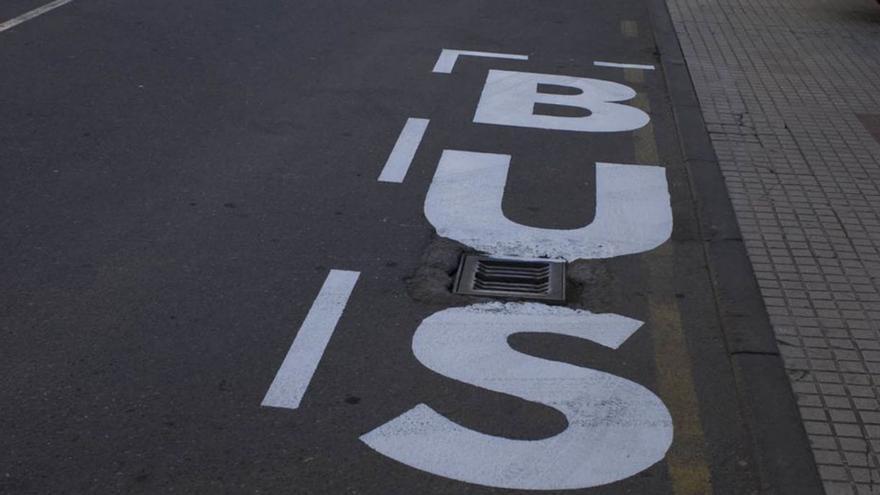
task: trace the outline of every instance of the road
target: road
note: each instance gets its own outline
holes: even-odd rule
[[[470,494],[497,493],[684,494],[819,493],[802,430],[713,156],[700,120],[687,120],[696,102],[658,2],[496,1],[123,2],[75,0],[0,33],[0,202],[0,323],[2,327],[0,493],[121,493]],[[450,293],[460,255],[474,252],[569,261],[565,304],[515,303]],[[15,0],[0,6],[0,23],[43,5],[40,0]]]

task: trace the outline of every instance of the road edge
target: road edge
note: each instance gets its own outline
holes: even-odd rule
[[[823,495],[824,490],[790,382],[777,346],[774,333],[742,238],[722,172],[704,122],[694,86],[665,0],[648,0],[654,37],[672,108],[676,131],[697,213],[701,238],[712,283],[718,316],[735,376],[739,400],[750,434],[762,494]]]

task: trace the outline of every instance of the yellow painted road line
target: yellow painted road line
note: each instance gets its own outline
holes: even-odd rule
[[[633,139],[634,139],[635,157],[636,163],[640,165],[660,165],[655,136],[653,130],[653,125],[649,122],[647,125],[634,132]],[[631,100],[628,103],[633,106],[641,109],[650,115],[650,105],[646,96],[642,93],[638,93],[636,97]],[[627,81],[631,82],[627,76]]]
[[[693,381],[690,358],[683,330],[678,302],[674,295],[674,245],[667,243],[647,255],[642,268],[649,274],[649,292],[650,329],[653,342],[659,396],[670,409],[673,418],[674,440],[666,458],[670,477],[675,495],[707,495],[713,493],[709,467],[706,460],[705,443],[697,398]]]
[[[628,82],[642,84],[645,80],[645,74],[643,70],[639,69],[627,68],[623,69],[625,78]]]
[[[648,276],[650,328],[653,344],[659,396],[670,409],[673,418],[674,430],[673,443],[665,458],[675,495],[708,495],[713,493],[710,470],[706,460],[704,435],[693,378],[691,362],[683,329],[678,301],[675,297],[674,245],[668,242],[645,255],[642,268]],[[652,123],[634,132],[635,157],[638,164],[657,165],[659,160]],[[650,114],[650,105],[646,96],[640,93],[629,103]],[[624,73],[628,82],[642,82],[631,80],[632,73]]]

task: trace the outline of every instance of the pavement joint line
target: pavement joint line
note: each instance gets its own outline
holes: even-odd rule
[[[409,118],[406,122],[390,154],[378,179],[381,182],[385,182],[402,183],[411,165],[423,137],[429,124],[429,119],[415,118]]]
[[[728,354],[732,356],[739,355],[754,355],[775,356],[779,356],[781,353],[777,352],[755,351],[743,350],[736,350],[738,351],[733,351]]]
[[[32,10],[10,20],[0,23],[0,32],[4,32],[32,19],[69,3],[74,0],[56,0],[54,1]]]
[[[331,270],[293,341],[276,375],[261,404],[263,406],[293,409],[298,408],[333,334],[359,276],[357,271]]]

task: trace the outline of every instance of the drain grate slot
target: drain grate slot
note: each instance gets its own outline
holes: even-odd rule
[[[530,299],[565,302],[565,262],[550,260],[524,260],[512,258],[499,258],[477,255],[464,255],[461,260],[455,284],[454,292],[458,294],[491,297]]]

